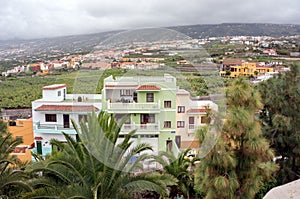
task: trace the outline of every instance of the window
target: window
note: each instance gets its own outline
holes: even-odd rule
[[[193,117],[189,117],[189,129],[195,129],[195,124],[194,126],[195,122],[195,118]]]
[[[124,124],[131,124],[131,121],[130,114],[115,114],[115,119],[118,123],[122,121],[122,119],[126,118],[126,122],[125,120]]]
[[[164,128],[171,128],[171,121],[164,121]]]
[[[16,140],[23,142],[23,136],[16,136]]]
[[[178,106],[178,113],[185,113],[185,106]]]
[[[189,117],[189,124],[194,124],[194,117]]]
[[[130,90],[120,90],[120,96],[131,96],[131,94]]]
[[[158,135],[140,135],[141,138],[158,138]]]
[[[78,115],[78,120],[80,123],[83,119],[85,123],[86,121],[87,123],[88,119],[87,115]]]
[[[56,122],[57,121],[56,114],[45,114],[45,121],[48,122]]]
[[[185,126],[185,122],[183,121],[177,121],[177,128],[184,128]]]
[[[155,114],[141,114],[140,117],[141,124],[154,123],[155,123]]]
[[[146,96],[146,102],[154,102],[154,94],[152,93],[147,93]]]
[[[171,108],[171,101],[164,101],[164,108]]]
[[[61,96],[61,91],[58,91],[58,96]]]

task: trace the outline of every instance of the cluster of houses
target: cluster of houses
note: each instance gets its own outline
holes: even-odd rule
[[[185,148],[193,148],[191,153],[196,154],[200,147],[195,137],[195,133],[198,128],[209,123],[210,119],[207,115],[208,110],[218,111],[218,107],[212,100],[191,99],[189,92],[177,87],[176,78],[168,74],[164,74],[164,76],[151,77],[143,76],[113,77],[111,76],[104,79],[104,86],[101,94],[67,94],[67,88],[65,84],[57,84],[46,86],[42,88],[42,98],[32,102],[32,117],[28,119],[7,120],[8,124],[9,130],[17,139],[23,139],[22,145],[18,146],[13,153],[23,160],[32,160],[31,151],[44,156],[51,153],[53,149],[50,140],[54,138],[62,142],[66,141],[62,133],[63,131],[78,141],[78,136],[71,122],[72,119],[77,125],[83,119],[87,120],[87,115],[94,111],[98,113],[102,111],[113,114],[117,120],[126,117],[126,122],[122,125],[119,141],[123,139],[126,134],[133,130],[137,131],[132,139],[134,146],[139,143],[149,143],[153,148],[153,153],[156,154],[160,151],[172,151],[175,155]]]
[[[280,72],[284,72],[289,70],[289,68],[282,65],[282,61],[276,60],[270,61],[269,63],[261,62],[248,62],[244,60],[240,59],[225,59],[220,67],[220,71],[219,73],[221,77],[235,78],[241,76],[251,77],[257,80],[265,80]]]
[[[80,67],[81,61],[81,57],[79,56],[71,56],[59,60],[55,60],[44,62],[32,63],[25,66],[17,66],[11,69],[1,73],[1,75],[6,77],[7,76],[11,75],[16,74],[27,72],[34,72],[38,75],[43,75],[48,74],[50,70],[52,70],[64,68],[76,68]]]

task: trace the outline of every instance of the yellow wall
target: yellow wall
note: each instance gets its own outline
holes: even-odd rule
[[[268,72],[274,72],[274,69],[271,67],[256,67],[256,63],[252,62],[245,62],[241,64],[243,65],[237,66],[233,66],[231,67],[230,76],[228,77],[232,77],[232,78],[240,76],[257,76],[265,75],[267,71]],[[220,75],[225,77],[226,71],[220,71]],[[257,72],[257,75],[256,74]]]
[[[17,152],[19,148],[26,147],[30,147],[34,142],[33,133],[33,129],[32,120],[30,119],[26,120],[15,120],[16,124],[16,126],[11,126],[9,125],[9,121],[5,121],[7,122],[8,130],[12,135],[15,139],[17,136],[21,136],[23,139],[23,143],[19,145],[15,151]],[[12,153],[12,155],[16,155],[21,161],[31,161],[31,150],[29,149],[24,150],[26,151],[19,150],[21,152],[17,153]]]

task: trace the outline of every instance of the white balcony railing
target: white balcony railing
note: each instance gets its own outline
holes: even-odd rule
[[[137,132],[149,132],[158,131],[160,130],[160,126],[159,123],[149,123],[145,124],[124,124],[122,127],[121,131],[125,132],[129,132],[133,130],[137,130]]]
[[[160,110],[160,102],[154,103],[134,103],[136,102],[130,103],[114,103],[108,102],[108,107],[107,105],[108,110],[113,111],[119,111],[119,110],[131,112],[129,111],[156,111]]]
[[[35,129],[40,130],[38,129],[53,130],[72,130],[75,128],[70,124],[69,126],[65,126],[61,124],[41,124],[38,122],[36,122],[34,126],[35,126]]]

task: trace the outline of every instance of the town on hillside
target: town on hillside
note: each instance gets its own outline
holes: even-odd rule
[[[24,169],[46,178],[58,175],[62,185],[66,180],[69,187],[72,180],[87,183],[85,177],[77,176],[83,170],[84,175],[91,168],[101,167],[123,175],[134,177],[146,176],[146,182],[153,180],[148,175],[154,174],[166,178],[172,176],[167,182],[162,183],[163,188],[161,193],[147,190],[142,193],[134,192],[134,198],[158,198],[163,195],[169,195],[173,198],[201,198],[207,187],[213,186],[217,189],[215,198],[222,198],[224,190],[235,189],[250,195],[262,198],[273,187],[297,179],[299,162],[297,143],[293,143],[291,152],[282,148],[282,141],[286,144],[286,140],[299,140],[296,134],[299,118],[293,116],[298,109],[297,70],[300,64],[300,35],[280,37],[260,36],[231,36],[181,39],[177,40],[132,42],[111,46],[99,43],[91,52],[50,52],[51,56],[44,53],[28,57],[9,58],[9,54],[23,54],[23,49],[12,48],[0,52],[0,121],[7,126],[7,131],[17,142],[7,155],[34,166]],[[283,164],[289,165],[291,174],[285,178],[278,171]],[[249,182],[243,182],[245,172],[255,184],[255,191],[247,191]],[[60,167],[68,174],[75,168],[74,179],[70,180],[60,172]],[[48,185],[37,184],[32,190],[38,188],[48,193]],[[238,191],[230,192],[224,198],[234,198]],[[34,196],[35,192],[29,191],[28,196]],[[69,158],[67,163],[62,161],[63,157]],[[214,182],[207,182],[209,178],[214,178]],[[277,133],[285,136],[277,138]]]

